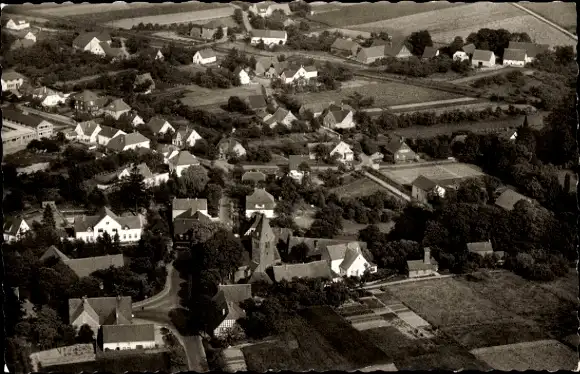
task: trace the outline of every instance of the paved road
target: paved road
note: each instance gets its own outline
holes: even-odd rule
[[[515,3],[510,3],[510,4],[519,9],[529,14],[543,22],[546,23],[561,32],[570,37],[577,42],[578,38],[578,37],[572,33],[566,30],[560,26],[549,20],[537,13],[519,4]]]

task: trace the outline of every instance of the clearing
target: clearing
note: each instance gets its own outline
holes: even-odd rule
[[[401,166],[397,167],[391,167],[380,170],[383,175],[401,185],[409,185],[420,175],[437,180],[442,180],[458,178],[470,178],[485,175],[476,166],[463,163],[454,163],[437,164]]]
[[[576,34],[577,19],[576,8],[574,2],[555,2],[545,3],[521,2],[518,4],[542,16],[569,31]]]
[[[411,15],[403,16],[385,21],[372,22],[348,27],[352,29],[370,32],[377,31],[395,31],[407,35],[424,28],[429,31],[433,39],[439,42],[452,42],[457,35],[466,39],[471,33],[483,28],[497,29],[502,28],[512,32],[526,32],[536,42],[553,46],[558,45],[575,45],[576,41],[558,30],[517,8],[507,3],[478,2],[451,8],[429,11]],[[324,15],[332,15],[333,12],[322,14]]]

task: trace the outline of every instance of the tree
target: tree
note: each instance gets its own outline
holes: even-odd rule
[[[94,331],[92,329],[88,324],[83,324],[79,329],[77,337],[77,342],[80,344],[89,344],[94,343],[95,337]]]
[[[241,99],[237,96],[231,96],[228,100],[228,110],[234,112],[239,112],[244,113],[248,111],[249,109],[248,105]]]
[[[243,17],[243,12],[241,9],[237,8],[236,8],[233,15],[233,18],[236,23],[241,26],[244,26]]]
[[[187,190],[188,196],[199,197],[206,187],[209,181],[208,172],[201,166],[190,166],[189,168],[185,169],[182,173],[181,177]]]
[[[232,274],[238,268],[241,263],[244,248],[239,239],[233,236],[231,232],[224,230],[220,230],[214,234],[214,236],[203,244],[201,263],[205,269],[215,269],[220,275],[222,282]]]
[[[146,187],[143,176],[139,172],[136,166],[134,166],[131,171],[129,177],[124,181],[123,181],[119,190],[119,194],[123,199],[123,206],[136,212],[140,208],[148,208],[150,201],[150,192]]]
[[[433,42],[431,38],[430,33],[426,30],[422,30],[417,32],[413,32],[408,39],[408,41],[412,48],[411,52],[417,56],[422,56],[424,51],[425,47],[429,46],[433,46]]]
[[[51,204],[47,204],[45,207],[43,214],[42,223],[43,226],[50,229],[55,229],[56,227],[56,223],[54,217],[54,215],[52,209]]]
[[[224,31],[223,27],[219,27],[216,31],[213,36],[213,39],[217,41],[221,40],[225,35],[224,36]]]

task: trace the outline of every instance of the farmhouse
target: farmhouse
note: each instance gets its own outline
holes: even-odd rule
[[[276,204],[274,197],[263,188],[255,188],[253,193],[246,197],[246,202],[245,207],[246,217],[251,218],[255,213],[259,213],[263,214],[268,218],[274,218],[274,211]]]
[[[211,218],[199,211],[193,212],[193,209],[190,209],[178,216],[173,220],[173,229],[174,241],[176,246],[180,247],[187,246],[191,241],[193,237],[193,230],[196,222],[206,223],[210,223],[214,220]]]
[[[181,127],[173,136],[172,140],[172,144],[177,147],[191,147],[195,146],[196,141],[203,138],[192,128],[187,127]]]
[[[128,119],[131,124],[134,128],[140,125],[146,124],[145,123],[142,117],[138,115],[138,114],[134,112],[132,112],[125,114],[129,117]]]
[[[383,44],[378,46],[371,47],[365,48],[361,48],[357,54],[356,59],[360,62],[364,64],[370,64],[385,57],[385,48]]]
[[[119,237],[120,242],[136,242],[141,238],[144,217],[140,215],[119,217],[108,208],[105,207],[100,210],[98,215],[92,216],[81,216],[75,219],[74,225],[75,237],[78,240],[82,240],[86,242],[94,242],[106,231],[112,239],[117,234]]]
[[[276,76],[279,75],[286,66],[286,62],[279,62],[277,57],[262,57],[257,59],[254,67],[254,71],[256,75],[261,76],[266,76],[270,78],[273,76],[267,74],[270,70],[270,74],[272,74],[271,69],[276,73]]]
[[[467,246],[468,252],[477,254],[481,256],[490,255],[494,254],[493,253],[493,249],[491,241],[487,240],[489,241],[467,243]]]
[[[340,276],[361,276],[366,272],[375,273],[377,270],[377,266],[369,262],[364,257],[362,253],[362,249],[358,242],[349,242],[351,243],[331,245],[327,246],[322,252],[322,259],[328,262],[333,272]]]
[[[106,146],[109,142],[109,141],[117,136],[122,135],[126,135],[126,133],[121,130],[107,126],[99,126],[100,130],[97,134],[97,143],[101,145],[105,145]],[[80,123],[79,125],[76,126],[80,126]]]
[[[382,45],[385,47],[384,54],[385,57],[402,58],[407,58],[412,57],[412,54],[405,44],[405,39],[403,38],[395,37],[388,41],[382,40],[376,40],[373,42],[373,46]]]
[[[250,84],[250,77],[247,71],[248,70],[241,67],[239,65],[234,71],[233,73],[238,77],[241,85],[245,85]]]
[[[274,30],[267,30],[253,29],[250,33],[251,37],[250,42],[253,46],[261,43],[262,41],[266,46],[278,45],[282,45],[286,44],[287,40],[287,35],[286,31]]]
[[[269,114],[264,117],[263,122],[271,128],[281,125],[291,129],[293,122],[298,119],[289,111],[280,107],[279,107],[274,114]]]
[[[14,30],[22,30],[30,28],[30,23],[27,21],[23,19],[18,19],[12,18],[10,19],[9,19],[5,26],[7,29]]]
[[[403,138],[398,139],[393,139],[388,143],[384,145],[384,153],[387,159],[395,163],[418,161],[418,156],[405,142]]]
[[[21,30],[23,31],[18,31],[14,32],[15,36],[20,39],[27,40],[29,40],[35,42],[37,41],[37,36],[38,32],[37,31]]]
[[[150,73],[145,73],[136,76],[134,84],[134,88],[140,87],[146,85],[146,82],[148,84],[145,88],[145,92],[141,92],[144,94],[148,94],[152,92],[155,88],[155,84],[153,79]]]
[[[332,143],[312,143],[308,144],[309,154],[310,159],[314,160],[317,158],[316,149],[319,145],[330,146],[330,151],[328,156],[332,157],[336,154],[337,160],[344,163],[354,161],[354,153],[349,145],[341,141],[336,144]]]
[[[340,38],[340,37],[335,40],[331,46],[331,53],[339,56],[346,57],[356,56],[359,49],[361,48],[359,44],[352,40],[348,39]]]
[[[175,220],[179,216],[187,212],[188,212],[187,216],[189,217],[193,216],[196,212],[200,212],[204,215],[209,217],[207,205],[207,199],[189,198],[174,198],[172,201],[172,219]]]
[[[473,54],[471,62],[473,67],[479,68],[484,67],[491,67],[495,65],[496,57],[492,51],[476,49]]]
[[[81,112],[85,112],[92,113],[96,112],[100,110],[105,106],[107,99],[99,96],[93,92],[89,90],[83,90],[81,93],[73,95],[72,98],[74,101],[75,110]]]
[[[283,12],[284,14],[288,15],[292,14],[288,3],[281,3],[279,4],[272,1],[265,1],[263,2],[257,3],[250,5],[249,11],[253,13],[262,17],[270,17],[274,11],[278,10]]]
[[[527,58],[526,51],[523,49],[512,49],[508,48],[504,49],[503,60],[503,65],[519,67],[523,67],[525,65]]]
[[[206,48],[196,52],[193,57],[193,63],[196,64],[200,64],[204,65],[207,64],[214,63],[217,61],[217,57],[215,51],[211,50],[213,49]]]
[[[1,85],[3,91],[12,90],[17,90],[23,85],[26,78],[22,75],[14,71],[3,71],[1,78]]]
[[[171,158],[168,163],[169,165],[170,172],[175,171],[178,177],[181,177],[183,171],[191,166],[201,165],[200,164],[199,160],[188,151],[181,151],[176,155]]]
[[[3,238],[5,242],[9,242],[18,240],[24,233],[30,230],[30,227],[23,217],[5,217],[3,225]]]
[[[125,103],[122,99],[115,99],[104,108],[103,107],[103,112],[104,114],[109,115],[118,120],[120,116],[131,111],[131,107]]]
[[[329,110],[321,116],[323,125],[331,129],[347,129],[354,128],[356,125],[353,119],[353,111],[346,109],[333,109],[334,110]]]
[[[240,144],[240,142],[232,138],[223,138],[218,144],[219,155],[220,159],[228,159],[233,156],[238,157],[245,156],[246,152],[245,148]]]
[[[106,147],[110,150],[116,152],[120,152],[125,151],[130,149],[145,148],[150,149],[150,140],[141,134],[137,132],[133,132],[133,133],[117,136],[107,143]]]
[[[514,42],[510,41],[508,49],[521,49],[526,51],[526,63],[530,63],[536,58],[538,54],[543,53],[549,51],[550,47],[549,45],[543,44],[528,43],[520,42]]]
[[[439,49],[430,46],[426,46],[423,53],[422,58],[424,59],[428,59],[433,58],[439,56]]]
[[[453,56],[454,61],[455,60],[461,60],[459,61],[469,60],[473,54],[475,50],[475,45],[473,44],[469,44],[464,46],[463,46],[461,50],[456,51]]]
[[[300,183],[304,175],[308,172],[300,169],[303,169],[299,166],[304,163],[309,164],[310,160],[309,156],[301,155],[289,155],[288,159],[289,161],[289,171],[288,176]]]
[[[322,254],[327,246],[341,244],[347,244],[353,242],[352,240],[338,239],[314,238],[310,238],[293,236],[289,236],[287,243],[288,252],[292,255],[292,249],[296,246],[300,244],[305,244],[309,248],[309,252],[307,254],[307,258],[310,259],[318,260],[322,259]],[[358,241],[356,242],[360,247],[362,249],[367,249],[367,243],[365,242]]]
[[[285,264],[273,267],[274,280],[277,282],[281,282],[282,280],[291,281],[295,278],[302,279],[315,279],[320,278],[324,280],[330,281],[335,278],[328,262],[323,260],[299,264]]]
[[[263,110],[267,108],[268,104],[264,95],[253,95],[245,98],[244,100],[249,109],[250,109],[254,111],[258,111]]]
[[[507,211],[513,210],[515,205],[522,200],[532,203],[531,199],[509,188],[506,188],[495,201],[495,205],[496,205]]]
[[[102,325],[103,346],[103,350],[121,350],[136,349],[153,348],[156,346],[155,333],[155,328],[153,324],[120,324],[116,325]]]
[[[130,324],[132,320],[132,299],[128,296],[124,297],[118,295],[117,297],[75,298],[68,300],[69,319],[69,323],[78,330],[82,325],[87,324],[91,327],[96,337],[101,326],[108,325],[119,325]]]
[[[228,28],[224,23],[216,19],[209,22],[203,25],[194,25],[190,31],[189,35],[192,37],[207,40],[213,40],[216,33],[220,28],[223,30],[224,36],[227,36],[227,32]]]
[[[110,47],[112,40],[109,34],[105,32],[88,32],[78,35],[73,41],[73,48],[77,50],[86,51],[98,55],[105,56],[106,54],[104,45],[107,44],[107,47]]]
[[[164,134],[168,131],[175,132],[175,128],[167,121],[161,118],[156,116],[156,117],[151,118],[149,122],[147,123],[147,127],[151,130],[154,135],[160,134]]]
[[[227,333],[228,329],[233,328],[237,322],[237,320],[246,316],[245,312],[239,305],[241,302],[252,298],[252,290],[250,284],[235,284],[233,285],[219,285],[217,294],[214,296],[213,300],[218,308],[221,312],[217,325],[213,331],[216,336],[221,336]]]
[[[107,269],[111,267],[119,268],[125,265],[123,254],[99,256],[94,257],[70,259],[54,246],[50,246],[47,250],[41,257],[39,261],[43,262],[52,258],[58,258],[66,265],[80,278],[88,276],[96,271]]]
[[[407,261],[408,271],[408,278],[415,278],[433,275],[437,275],[438,266],[437,261],[431,257],[429,246],[424,249],[424,256],[423,260],[415,260]]]
[[[91,143],[97,143],[98,139],[97,138],[98,133],[101,131],[101,126],[93,120],[88,120],[90,121],[79,122],[74,130],[76,134],[76,139],[82,142]]]

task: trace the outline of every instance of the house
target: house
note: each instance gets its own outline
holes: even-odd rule
[[[4,217],[3,230],[3,238],[5,242],[9,242],[18,240],[24,233],[30,230],[30,227],[24,218],[20,217]]]
[[[399,58],[399,59],[412,57],[412,54],[405,44],[405,39],[400,37],[396,37],[389,40],[375,40],[372,45],[373,46],[385,45],[383,46],[385,47],[384,54],[385,57]]]
[[[374,273],[377,272],[377,266],[366,260],[362,252],[362,249],[358,242],[349,242],[351,243],[331,245],[327,246],[322,252],[322,260],[327,261],[329,264],[333,272],[342,277],[343,276],[361,276],[366,272]]]
[[[34,130],[35,139],[47,138],[52,136],[54,131],[54,125],[46,120],[42,117],[23,111],[7,108],[2,108],[3,129],[7,126],[13,125],[26,127]],[[5,133],[3,131],[3,145],[5,139],[4,137]]]
[[[107,32],[89,32],[78,35],[73,41],[73,48],[77,50],[85,51],[102,56],[106,56],[105,47],[106,44],[109,48],[112,41],[110,36]]]
[[[527,59],[526,50],[522,49],[515,49],[505,48],[503,56],[503,65],[519,67],[523,67],[525,64]]]
[[[103,325],[102,328],[103,351],[112,350],[142,349],[151,348],[155,348],[157,345],[155,337],[155,326],[152,324],[119,324],[115,325]]]
[[[97,134],[97,142],[98,144],[106,146],[110,140],[120,135],[126,135],[126,133],[121,130],[107,126],[100,126],[100,130]]]
[[[475,242],[467,243],[467,248],[468,252],[477,254],[478,256],[492,255],[494,251],[493,250],[492,244],[490,240],[482,242]]]
[[[14,42],[10,47],[10,50],[15,50],[19,49],[28,48],[32,46],[36,43],[36,40],[29,39],[23,38],[24,39],[19,39]]]
[[[326,247],[331,245],[342,244],[347,244],[352,242],[352,240],[336,239],[316,238],[312,238],[300,237],[289,235],[287,242],[287,247],[288,251],[292,256],[292,249],[296,246],[300,244],[305,244],[309,249],[306,258],[318,260],[322,259],[322,254]],[[363,249],[367,249],[367,243],[365,242],[357,241],[356,243]]]
[[[359,44],[352,40],[348,39],[340,38],[340,37],[335,40],[331,46],[331,53],[339,56],[346,57],[356,56],[359,49],[361,48]]]
[[[188,127],[181,127],[173,136],[172,140],[172,144],[177,147],[194,147],[197,140],[203,139],[194,129]]]
[[[109,209],[105,207],[100,209],[97,215],[91,216],[82,216],[75,218],[74,226],[75,236],[76,240],[82,240],[86,242],[95,242],[97,238],[102,236],[106,231],[112,239],[117,234],[121,243],[128,242],[135,242],[139,240],[142,234],[142,230],[144,217],[140,215],[134,216],[118,216]]]
[[[26,78],[22,75],[16,72],[11,70],[11,71],[2,71],[1,81],[2,91],[12,90],[17,90],[23,85]]]
[[[268,218],[274,218],[274,211],[276,204],[274,197],[263,188],[255,188],[253,193],[246,197],[246,202],[245,207],[246,217],[249,218],[255,213],[260,213],[264,214]]]
[[[356,56],[356,60],[364,64],[370,64],[385,57],[385,48],[383,44],[378,46],[371,47],[365,48],[361,48]]]
[[[213,40],[216,33],[220,28],[223,30],[224,36],[227,36],[227,32],[228,28],[225,24],[218,19],[215,19],[203,25],[194,25],[189,33],[190,36],[195,38],[207,40]]]
[[[422,58],[424,59],[428,59],[433,58],[439,56],[439,49],[436,48],[431,46],[426,46],[423,53]]]
[[[207,206],[207,199],[189,198],[174,198],[172,201],[172,219],[174,219],[187,211],[191,211],[189,216],[193,215],[196,212],[200,212],[209,217]]]
[[[217,61],[217,57],[215,51],[211,50],[213,49],[206,48],[196,52],[193,57],[193,63],[196,64],[200,64],[204,65],[207,64],[214,63]]]
[[[32,97],[36,99],[41,100],[41,105],[45,107],[53,107],[66,102],[68,95],[64,95],[63,93],[55,91],[47,87],[39,87],[41,88],[34,89],[32,93]]]
[[[147,85],[144,92],[141,92],[144,94],[148,94],[152,92],[155,88],[155,84],[153,79],[150,73],[145,73],[136,76],[134,84],[134,88]]]
[[[475,45],[473,44],[470,44],[463,46],[461,50],[456,51],[453,55],[453,60],[463,61],[468,60],[469,60],[475,50]]]
[[[403,138],[393,139],[388,143],[384,145],[385,154],[389,159],[395,163],[408,162],[417,161],[419,158],[417,154],[406,144]]]
[[[289,171],[288,176],[300,183],[307,172],[302,170],[300,166],[304,163],[309,164],[310,160],[309,156],[301,155],[289,155],[288,159],[289,161]]]
[[[284,127],[290,128],[292,127],[292,123],[298,119],[290,111],[283,108],[279,107],[274,114],[269,114],[264,117],[263,122],[271,128],[273,128],[279,125],[286,126]]]
[[[347,129],[354,128],[356,125],[353,118],[353,111],[346,109],[340,109],[332,108],[332,110],[329,110],[322,114],[322,124],[326,127],[332,129]]]
[[[241,179],[243,183],[248,181],[253,183],[256,184],[260,182],[265,182],[266,180],[266,176],[264,173],[257,171],[248,171],[243,174]]]
[[[187,169],[192,166],[196,166],[200,164],[199,160],[188,151],[184,150],[186,151],[181,151],[170,159],[168,161],[169,168],[171,172],[175,171],[178,177],[181,177],[183,171]]]
[[[495,65],[496,57],[492,51],[476,49],[473,54],[471,61],[472,66],[477,68],[486,67],[491,67]]]
[[[244,102],[245,101],[249,109],[255,111],[265,110],[267,108],[268,104],[264,95],[253,95],[245,98]]]
[[[239,65],[234,71],[233,73],[238,77],[241,85],[245,85],[250,84],[250,77],[247,71],[247,69],[243,68]]]
[[[506,188],[495,201],[495,205],[496,205],[507,211],[510,211],[514,209],[514,207],[519,201],[524,200],[530,203],[532,203],[531,199],[509,188]]]
[[[285,84],[290,84],[299,79],[307,80],[306,75],[306,71],[303,66],[298,66],[300,67],[293,66],[295,67],[289,67],[284,70],[280,75],[280,77],[281,81]]]
[[[250,42],[253,46],[261,43],[262,42],[267,46],[278,45],[282,45],[286,44],[287,40],[287,35],[286,31],[274,30],[267,30],[253,29],[249,32],[251,37]]]
[[[415,260],[407,261],[408,271],[408,278],[415,278],[434,275],[437,275],[438,266],[437,261],[431,257],[429,246],[424,249],[424,256],[423,260]]]
[[[340,141],[330,152],[331,157],[335,155],[336,153],[338,156],[337,161],[342,162],[350,162],[354,161],[354,153],[349,145],[342,141]]]
[[[231,285],[219,285],[217,294],[214,296],[213,300],[218,308],[221,312],[219,319],[216,322],[217,327],[215,327],[213,331],[215,336],[221,336],[228,332],[227,330],[234,327],[238,320],[245,317],[246,315],[244,311],[240,306],[241,302],[252,298],[252,290],[250,284],[235,284]]]
[[[126,104],[122,99],[115,99],[104,108],[103,109],[104,114],[109,115],[118,120],[120,116],[131,111],[131,107]]]
[[[164,163],[168,164],[169,160],[170,159],[179,153],[179,148],[176,146],[168,144],[158,144],[156,151],[157,153],[161,153],[163,155],[164,159]]]
[[[329,105],[334,104],[334,102],[332,101],[328,103],[310,103],[304,104],[300,107],[299,112],[299,114],[303,117],[305,117],[307,112],[311,112],[314,118],[318,117],[327,109]]]
[[[12,18],[10,19],[9,19],[5,26],[7,29],[14,30],[22,30],[30,28],[30,23],[27,21],[23,19],[18,19]]]
[[[93,92],[88,90],[85,90],[80,93],[72,96],[74,103],[75,109],[76,111],[92,113],[101,110],[105,105],[107,99],[99,96]]]
[[[444,187],[440,186],[437,182],[422,175],[420,175],[411,183],[412,191],[411,196],[415,199],[422,203],[427,203],[429,199],[433,196],[438,196],[442,198],[445,196],[446,191]]]
[[[115,61],[126,58],[129,56],[127,52],[122,48],[115,48],[111,47],[109,43],[105,42],[101,42],[100,45],[104,53],[104,56],[112,59],[112,61]]]
[[[289,282],[295,278],[302,279],[308,278],[313,279],[321,278],[325,280],[330,281],[335,278],[328,262],[328,261],[322,260],[299,264],[285,264],[273,267],[274,281],[279,282],[285,280]]]
[[[130,324],[132,320],[132,301],[131,297],[116,296],[118,297],[76,298],[68,299],[69,323],[78,331],[82,325],[87,324],[91,327],[96,338],[101,326],[108,325],[119,325]]]
[[[54,246],[50,246],[44,254],[40,258],[40,263],[53,258],[59,259],[75,273],[80,278],[88,276],[96,271],[107,269],[111,267],[119,268],[125,266],[124,258],[122,254],[91,257],[70,259]]]
[[[224,138],[219,142],[217,146],[219,153],[220,159],[228,159],[232,156],[237,157],[245,156],[246,152],[245,148],[240,144],[240,142],[232,138]]]
[[[190,209],[179,215],[173,220],[173,227],[174,243],[179,247],[187,246],[191,241],[193,237],[193,233],[194,223],[197,222],[208,224],[215,220],[199,211],[194,211],[194,208],[190,208]]]
[[[244,242],[249,244],[251,256],[249,259],[249,265],[247,271],[250,276],[248,283],[252,283],[264,280],[270,284],[271,280],[266,274],[267,269],[273,266],[281,263],[281,258],[277,248],[277,238],[270,225],[269,218],[263,214],[254,214],[252,225],[244,234]]]
[[[536,58],[538,54],[544,53],[550,50],[550,46],[546,44],[527,43],[523,42],[514,42],[510,41],[509,44],[508,49],[520,49],[526,51],[526,59],[525,63],[530,63]]]
[[[263,1],[265,2],[255,3],[249,7],[249,11],[255,14],[266,18],[271,16],[275,12],[273,11],[279,10],[283,12],[284,14],[289,15],[292,13],[288,3],[276,3],[272,1]]]
[[[254,67],[254,71],[257,76],[265,76],[269,78],[278,77],[279,75],[287,65],[285,61],[280,63],[276,57],[262,57],[257,59]]]
[[[136,113],[134,112],[130,112],[125,114],[128,118],[129,123],[135,128],[141,125],[145,124],[143,118]]]
[[[79,122],[74,130],[76,134],[76,139],[82,142],[91,143],[98,143],[98,134],[101,130],[101,126],[93,120],[88,120],[90,121]]]
[[[150,140],[141,134],[137,132],[133,132],[133,133],[117,136],[109,141],[106,147],[110,150],[114,152],[120,152],[125,151],[130,149],[145,148],[150,149]]]
[[[518,134],[516,129],[511,128],[504,131],[499,134],[499,136],[500,138],[513,142],[517,139]]]
[[[118,179],[121,180],[130,176],[134,168],[136,168],[137,173],[142,176],[145,180],[147,180],[153,177],[153,173],[150,170],[147,164],[143,162],[143,163],[136,165],[131,165],[122,169],[118,174]]]
[[[175,129],[169,122],[162,118],[155,116],[155,117],[151,118],[147,124],[146,126],[151,130],[154,135],[160,134],[164,134],[168,131],[175,132]]]
[[[159,48],[156,53],[154,55],[154,60],[159,60],[163,61],[164,60],[164,56]]]

